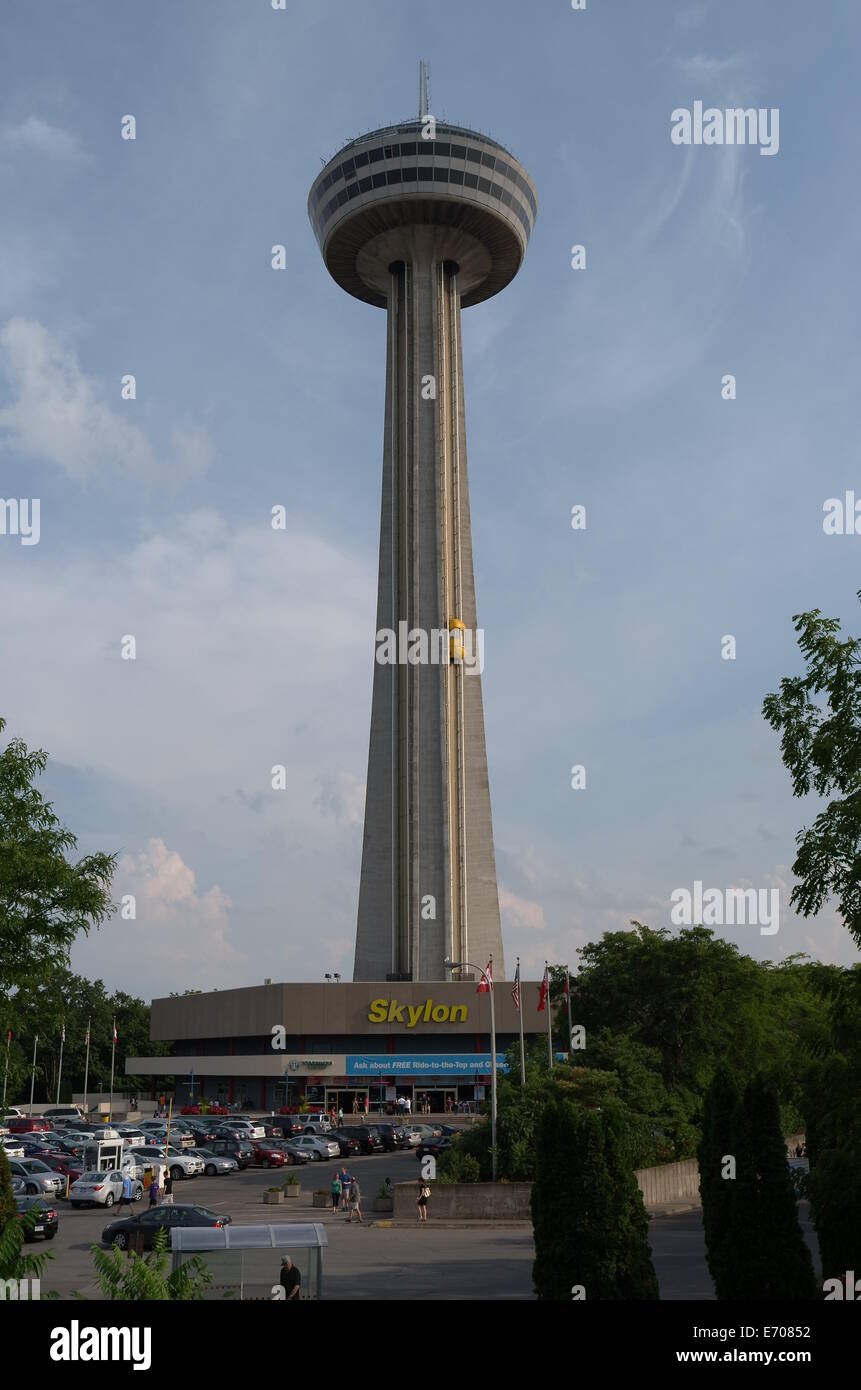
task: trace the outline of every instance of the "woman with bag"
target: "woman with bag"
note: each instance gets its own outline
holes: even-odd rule
[[[416,1200],[416,1204],[418,1209],[418,1218],[419,1224],[423,1224],[427,1222],[427,1203],[431,1193],[430,1188],[424,1178],[419,1178],[419,1192]]]

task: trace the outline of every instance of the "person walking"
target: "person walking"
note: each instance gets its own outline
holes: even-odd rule
[[[340,1190],[341,1204],[340,1209],[345,1212],[348,1211],[349,1201],[349,1192],[351,1179],[345,1167],[342,1167],[340,1175]]]
[[[279,1282],[285,1291],[285,1301],[299,1301],[301,1282],[301,1276],[299,1271],[293,1264],[291,1257],[285,1256],[282,1260]]]
[[[130,1215],[132,1211],[133,1182],[129,1172],[123,1176],[121,1193],[118,1205],[118,1210],[121,1210],[124,1205],[128,1205]]]
[[[340,1174],[336,1171],[331,1183],[332,1199],[332,1205],[333,1213],[337,1213],[339,1208],[341,1196],[341,1181]]]
[[[361,1200],[361,1192],[357,1177],[352,1177],[349,1192],[349,1198],[350,1208],[348,1221],[351,1225],[355,1213],[358,1217],[360,1224],[364,1224],[360,1206]]]
[[[150,1208],[158,1205],[160,1193],[159,1189],[158,1176],[157,1172],[153,1174],[149,1189],[149,1204]]]
[[[344,1123],[344,1115],[343,1108],[339,1106],[338,1113],[338,1127],[342,1127]]]
[[[418,1210],[418,1218],[419,1224],[425,1224],[427,1221],[427,1206],[431,1191],[425,1179],[419,1178],[418,1183],[419,1189],[416,1203]]]
[[[354,1116],[358,1114],[358,1096],[354,1094],[352,1106],[352,1111]]]
[[[164,1180],[163,1189],[163,1204],[173,1204],[173,1180],[168,1169]]]

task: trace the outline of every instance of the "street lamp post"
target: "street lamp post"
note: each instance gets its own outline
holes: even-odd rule
[[[472,963],[447,960],[444,963],[445,968],[451,970],[467,968],[477,971],[481,977],[487,984],[490,1004],[491,1032],[491,1137],[492,1159],[492,1180],[496,1182],[497,1170],[497,1146],[496,1142],[497,1122],[497,1086],[496,1063],[496,1035],[494,989],[492,977],[483,969]]]

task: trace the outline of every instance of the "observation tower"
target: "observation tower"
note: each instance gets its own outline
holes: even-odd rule
[[[435,120],[428,110],[426,74],[421,64],[419,117],[351,140],[322,170],[309,192],[308,213],[325,263],[334,280],[350,295],[387,311],[387,358],[376,644],[354,981],[446,980],[445,959],[484,965],[492,954],[495,980],[505,978],[485,743],[481,674],[483,639],[477,626],[467,467],[460,310],[479,304],[507,286],[522,264],[538,209],[535,187],[523,166],[499,144],[481,133]]]

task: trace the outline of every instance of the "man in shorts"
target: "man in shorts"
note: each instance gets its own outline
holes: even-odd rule
[[[353,1177],[350,1184],[349,1195],[350,1210],[348,1220],[351,1225],[355,1213],[358,1217],[360,1224],[364,1224],[360,1206],[361,1200],[361,1193],[359,1184],[357,1178]]]

